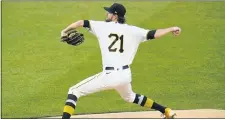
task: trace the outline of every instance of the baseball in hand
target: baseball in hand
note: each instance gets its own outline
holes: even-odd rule
[[[181,28],[177,27],[173,27],[172,29],[172,33],[176,36],[180,35],[181,31]]]

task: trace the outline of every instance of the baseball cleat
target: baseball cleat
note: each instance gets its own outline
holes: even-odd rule
[[[176,114],[176,113],[169,108],[167,108],[165,109],[164,118],[167,119],[171,119],[175,118]]]

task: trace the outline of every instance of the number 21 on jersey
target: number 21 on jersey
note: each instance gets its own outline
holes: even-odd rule
[[[108,48],[109,51],[112,52],[117,52],[117,50],[118,48],[112,46],[116,45],[114,44],[117,43],[119,39],[120,42],[120,45],[119,52],[122,53],[124,52],[123,45],[123,35],[119,36],[120,35],[116,34],[111,33],[108,37],[111,39],[112,38],[114,38],[112,42]]]

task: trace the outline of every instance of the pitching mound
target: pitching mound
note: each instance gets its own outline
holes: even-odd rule
[[[160,116],[160,112],[156,111],[144,111],[142,112],[130,112],[112,113],[95,114],[79,115],[75,115],[70,118],[163,118],[161,117]],[[177,114],[176,118],[225,118],[225,110],[206,109],[198,109],[196,110],[174,110]],[[61,118],[61,116],[59,117],[50,117],[53,118]]]

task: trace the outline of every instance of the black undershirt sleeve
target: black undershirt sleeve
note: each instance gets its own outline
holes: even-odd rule
[[[83,27],[90,28],[90,24],[88,20],[84,20],[84,24]]]
[[[156,30],[152,30],[148,32],[147,35],[147,40],[150,40],[156,38],[154,37],[155,35]]]

